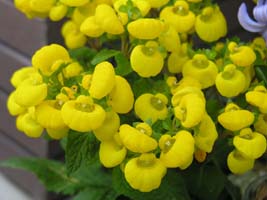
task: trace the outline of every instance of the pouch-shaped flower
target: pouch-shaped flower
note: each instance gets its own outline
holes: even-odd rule
[[[187,52],[187,44],[183,43],[177,51],[171,52],[171,53],[168,58],[167,64],[168,70],[171,73],[181,73],[184,65],[189,59]]]
[[[246,78],[244,74],[240,71],[238,70],[234,64],[229,64],[225,66],[223,71],[218,74],[215,81],[216,87],[218,91],[222,96],[232,98],[230,97],[234,97],[238,95],[243,91],[246,86]]]
[[[195,54],[193,58],[192,59],[187,61],[183,66],[182,73],[184,77],[189,76],[199,81],[202,86],[202,90],[203,89],[207,88],[215,84],[215,80],[218,73],[218,70],[216,64],[208,59],[205,55],[201,54]]]
[[[204,8],[201,12],[196,18],[195,28],[196,32],[201,39],[205,41],[210,42],[216,41],[220,38],[225,36],[227,33],[227,26],[225,18],[220,9],[217,5],[213,7],[209,6]]]
[[[144,39],[148,40],[150,39],[154,39],[160,36],[164,29],[164,24],[161,20],[152,18],[142,18],[138,19],[129,23],[127,27],[127,29],[132,36],[139,39]]]
[[[26,108],[16,103],[15,98],[14,100],[14,95],[15,93],[13,92],[11,93],[10,94],[7,100],[7,106],[9,113],[13,116],[19,115],[20,114],[26,111]]]
[[[199,148],[198,149],[202,150],[208,153],[210,153],[212,150],[215,142],[218,137],[218,135],[215,124],[214,123],[210,116],[207,114],[205,114],[199,125],[199,126],[194,132],[195,145]]]
[[[150,4],[152,8],[159,8],[163,6],[169,2],[171,0],[147,0]]]
[[[165,30],[160,34],[159,38],[159,42],[162,46],[166,48],[167,51],[173,52],[177,52],[179,51],[181,47],[180,46],[180,38],[178,34],[175,29],[171,26],[166,26],[169,28],[165,28]]]
[[[87,41],[87,40],[86,36],[77,29],[76,31],[72,31],[68,33],[64,39],[65,39],[65,43],[68,48],[71,49],[79,48],[85,46],[85,45]]]
[[[257,120],[254,124],[255,131],[265,135],[266,137],[267,135],[267,115],[265,114],[260,114],[257,119]]]
[[[66,127],[62,129],[53,129],[47,128],[46,130],[49,136],[54,139],[58,140],[64,138],[66,135],[67,137],[68,131],[69,133],[69,129],[70,128]]]
[[[162,69],[164,64],[164,59],[163,55],[159,52],[158,47],[158,43],[153,41],[149,41],[144,45],[139,45],[135,46],[135,47],[131,53],[130,60],[131,65],[132,69],[136,72],[142,77],[148,78],[149,77],[158,75]]]
[[[240,152],[246,157],[252,159],[256,159],[262,156],[263,154],[266,150],[266,141],[265,137],[261,134],[256,132],[254,132],[249,128],[245,128],[240,131],[239,135],[236,135],[233,140],[233,143],[236,149]]]
[[[17,104],[24,107],[28,107],[37,105],[43,101],[46,98],[47,94],[47,84],[45,83],[43,83],[42,78],[39,74],[35,74],[28,78],[23,81],[17,88],[14,92],[14,99]]]
[[[124,28],[122,23],[117,16],[114,9],[110,6],[106,4],[101,4],[97,6],[95,12],[95,20],[96,24],[99,24],[100,26],[105,32],[116,35],[121,34],[124,32]]]
[[[195,14],[191,11],[189,9],[189,5],[186,1],[182,0],[179,0],[175,2],[174,6],[168,6],[162,9],[161,13],[160,14],[160,19],[161,19],[175,28],[175,30],[179,33],[186,33],[190,31],[194,26],[195,22]]]
[[[93,131],[96,138],[102,142],[109,140],[111,140],[115,134],[118,130],[120,126],[120,119],[118,114],[112,110],[108,112],[106,112],[106,116],[104,121],[102,125],[98,128]]]
[[[53,7],[56,2],[56,0],[29,0],[30,4],[29,4],[32,11],[43,13],[48,13],[52,7]]]
[[[150,133],[144,129],[141,129],[135,128],[127,124],[124,124],[120,126],[119,133],[121,140],[124,146],[128,149],[133,152],[140,153],[144,153],[149,152],[155,149],[156,149],[157,145],[158,145],[156,140],[148,135],[152,133]]]
[[[100,161],[105,167],[109,168],[114,167],[120,164],[124,159],[126,157],[127,149],[123,146],[117,143],[115,140],[111,139],[112,140],[103,141],[101,142],[99,150],[99,157]]]
[[[171,137],[170,135],[164,135],[160,138],[159,145],[161,149],[160,159],[166,167],[173,168],[179,167],[181,169],[185,169],[191,164],[193,160],[194,148],[194,139],[190,132],[184,130],[180,130],[182,131],[177,132],[175,136]]]
[[[37,104],[35,113],[36,117],[36,121],[45,128],[52,129],[62,129],[67,128],[67,126],[64,122],[61,113],[61,107],[63,106],[64,102],[55,100],[46,100],[44,101],[38,105]]]
[[[128,113],[133,107],[134,101],[134,95],[132,91],[131,87],[126,79],[121,76],[116,76],[115,78],[115,82],[116,82],[114,87],[110,93],[108,97],[108,103],[112,108],[115,112],[122,114]]]
[[[82,6],[89,2],[89,0],[60,0],[60,2],[66,5],[71,7],[75,7]]]
[[[191,128],[197,125],[203,119],[205,112],[205,101],[197,94],[191,93],[182,97],[179,103],[179,104],[174,107],[174,113],[176,118],[179,119],[182,125],[183,126],[187,128]]]
[[[22,116],[19,123],[20,129],[21,130],[29,137],[34,138],[39,138],[42,134],[44,129],[43,128],[35,119],[34,114],[34,110],[30,110],[32,111],[29,111],[23,115]]]
[[[160,93],[159,93],[155,95],[149,93],[145,93],[138,97],[135,102],[134,109],[137,116],[143,121],[152,120],[152,123],[156,122],[158,120],[163,120],[167,117],[168,111],[167,106],[168,100],[166,96]]]
[[[68,10],[68,7],[66,5],[62,4],[57,3],[59,4],[55,5],[50,9],[49,14],[49,19],[53,21],[59,21],[63,19],[66,15]]]
[[[267,114],[267,89],[263,86],[256,86],[253,91],[250,91],[246,93],[246,101],[250,104],[254,106],[258,107],[261,113]]]
[[[104,32],[104,31],[95,21],[95,17],[93,16],[89,16],[89,17],[85,19],[82,23],[80,27],[80,31],[86,35],[90,37],[96,38],[101,36]]]
[[[87,96],[81,95],[75,100],[71,100],[66,102],[62,107],[61,112],[64,123],[70,128],[74,130],[82,132],[86,132],[97,129],[98,128],[102,125],[105,119],[106,114],[104,110],[100,105],[93,103],[92,99]]]
[[[38,73],[36,69],[35,68],[31,66],[26,66],[28,67],[23,67],[17,70],[13,73],[11,78],[10,81],[13,87],[14,86],[16,89],[19,85],[19,84],[29,77],[33,74]]]
[[[141,156],[134,158],[131,159],[126,163],[124,171],[126,180],[130,185],[133,188],[142,192],[149,192],[153,190],[158,188],[160,186],[162,178],[164,177],[167,171],[166,167],[163,164],[159,159],[157,159],[155,155],[151,153],[147,154],[141,154]]]
[[[115,73],[113,65],[110,63],[105,61],[98,64],[96,66],[92,75],[91,84],[89,91],[90,94],[93,98],[100,99],[109,94],[113,88],[116,82],[115,81]]]
[[[67,78],[71,78],[77,76],[83,71],[83,67],[77,62],[72,62],[63,69],[64,77]]]
[[[60,60],[63,62],[69,62],[70,60],[70,58],[67,50],[63,47],[57,44],[52,44],[43,47],[37,51],[35,53],[32,57],[32,64],[35,68],[40,70],[43,74],[48,76],[52,74],[50,73],[53,73],[52,68],[53,64],[57,61]]]
[[[199,89],[200,93],[201,91],[201,84],[197,80],[193,78],[188,76],[189,77],[183,77],[178,83],[176,77],[174,77],[172,76],[167,79],[167,83],[171,90],[171,92],[174,96],[175,94],[175,93],[185,88],[192,88]]]
[[[225,108],[225,111],[218,116],[218,120],[219,122],[225,129],[233,131],[237,131],[249,126],[254,122],[254,115],[250,111],[243,109],[242,109],[233,103],[229,103]]]
[[[249,66],[254,63],[254,62],[256,59],[256,55],[251,47],[247,46],[238,46],[235,42],[231,42],[228,44],[228,48],[230,52],[230,54],[229,56],[232,62],[236,65],[241,67],[245,67]]]
[[[254,165],[254,161],[256,160],[250,158],[244,157],[241,153],[236,150],[234,150],[228,155],[227,159],[227,163],[228,167],[232,173],[237,174],[242,174],[252,169]]]

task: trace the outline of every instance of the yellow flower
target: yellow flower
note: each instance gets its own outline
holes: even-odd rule
[[[23,81],[17,88],[14,93],[14,99],[17,104],[24,107],[28,107],[37,105],[43,101],[46,98],[47,94],[47,84],[46,84],[42,82],[42,78],[39,74],[35,74],[28,78]]]
[[[83,67],[77,62],[72,62],[63,69],[64,76],[65,78],[69,78],[77,76],[83,71]]]
[[[203,119],[205,112],[205,101],[197,94],[193,93],[189,93],[181,98],[179,104],[174,107],[174,111],[175,117],[181,121],[182,126],[186,127],[187,128],[191,128],[197,125]]]
[[[144,93],[146,94],[143,94],[136,99],[134,109],[137,116],[143,121],[152,120],[152,123],[156,122],[158,120],[163,120],[167,117],[168,111],[167,106],[168,100],[166,96],[160,93],[159,93],[155,95],[148,93]]]
[[[198,148],[199,149],[209,153],[212,151],[213,146],[215,142],[218,137],[218,133],[217,132],[216,127],[210,116],[207,114],[206,113],[201,121],[199,126],[194,133],[195,144]]]
[[[124,78],[120,76],[115,76],[115,85],[108,97],[108,103],[116,113],[125,114],[129,112],[133,107],[134,101],[134,96],[131,87],[125,78]]]
[[[183,89],[184,88],[192,88],[201,89],[201,84],[197,80],[193,78],[188,76],[189,77],[183,77],[178,83],[176,77],[172,76],[171,76],[167,78],[167,83],[171,90],[171,92],[173,95],[178,91]]]
[[[171,136],[166,134],[161,137],[159,143],[161,150],[160,159],[166,167],[173,168],[179,167],[181,169],[185,169],[190,166],[193,160],[194,148],[194,139],[190,132],[184,130],[180,130],[182,131],[177,132],[175,136],[171,137]]]
[[[55,130],[67,128],[66,124],[65,124],[61,115],[61,107],[62,107],[64,103],[63,101],[51,100],[48,100],[44,101],[37,106],[36,107],[35,116],[36,114],[36,120],[39,124],[45,128],[52,129],[57,129]]]
[[[171,100],[173,106],[175,107],[175,106],[179,105],[183,97],[189,94],[195,94],[199,97],[205,102],[206,101],[205,98],[204,94],[200,88],[191,86],[186,86],[188,87],[179,87],[179,89],[177,89],[173,95],[172,99]],[[184,81],[186,81],[185,79]],[[181,84],[180,86],[182,86]]]
[[[219,122],[225,129],[233,131],[237,131],[249,126],[253,123],[254,119],[254,115],[250,111],[239,108],[238,106],[233,103],[229,103],[225,108],[225,111],[218,116],[218,120]]]
[[[66,102],[63,106],[61,110],[62,117],[65,124],[70,128],[77,131],[84,132],[94,130],[100,127],[103,123],[105,119],[106,114],[103,108],[97,104],[94,104],[91,98],[86,96],[81,95],[75,100],[71,100]]]
[[[87,39],[83,33],[79,32],[78,28],[76,31],[72,31],[66,35],[67,36],[63,39],[65,39],[65,43],[68,48],[71,49],[79,48],[85,46],[85,45],[87,41]]]
[[[228,155],[227,160],[227,164],[231,172],[235,174],[242,174],[252,169],[254,165],[254,159],[247,158],[243,156],[242,155],[241,153],[236,150],[234,150]]]
[[[216,77],[218,73],[218,70],[216,64],[208,59],[205,55],[200,54],[196,54],[193,58],[185,63],[183,67],[183,71],[182,72],[184,77],[189,76],[190,76],[194,78],[199,81],[199,82],[202,86],[202,89],[204,89],[214,85]]]
[[[250,46],[252,49],[260,54],[262,59],[264,59],[266,56],[266,45],[265,41],[263,37],[257,37],[255,38],[254,38]]]
[[[64,38],[70,33],[74,31],[75,33],[78,29],[78,26],[77,25],[74,21],[70,20],[69,20],[65,22],[61,28],[61,33]]]
[[[182,73],[184,77],[189,76],[190,76],[198,80],[202,86],[202,90],[203,89],[207,88],[215,84],[215,80],[218,73],[218,70],[216,64],[209,60],[208,59],[205,55],[201,54],[196,54],[192,59],[186,62],[183,66],[183,68]]]
[[[147,0],[150,4],[152,8],[159,8],[163,6],[169,2],[171,0]]]
[[[37,51],[35,53],[32,57],[32,64],[35,68],[40,70],[44,75],[51,75],[51,73],[53,73],[52,69],[51,69],[54,63],[59,60],[65,62],[69,62],[70,60],[69,54],[65,48],[59,45],[55,44],[50,44],[52,45],[45,46],[43,47]]]
[[[215,83],[217,89],[221,95],[229,98],[234,97],[238,95],[243,91],[246,86],[246,78],[244,74],[240,71],[238,70],[234,64],[229,64],[224,67],[224,70],[217,75]]]
[[[168,70],[171,73],[178,73],[182,72],[183,67],[184,65],[189,59],[187,52],[187,44],[185,43],[183,43],[180,48],[176,51],[172,52],[171,53],[168,58],[167,64]]]
[[[149,192],[153,190],[158,188],[160,186],[162,178],[164,177],[167,171],[166,167],[164,166],[160,160],[156,158],[154,154],[150,153],[148,154],[143,154],[140,156],[129,160],[125,166],[124,173],[125,173],[125,177],[127,181],[130,185],[133,188],[142,192]]]
[[[20,116],[22,117],[20,118],[18,117],[17,125],[19,130],[23,131],[28,137],[34,138],[38,138],[42,135],[43,131],[43,127],[36,121],[35,117],[34,108],[32,109],[32,108],[27,110],[29,111],[24,114]]]
[[[267,115],[265,114],[260,114],[258,117],[257,121],[254,123],[254,127],[256,131],[267,136]]]
[[[98,140],[99,140],[102,142],[109,140],[111,140],[115,134],[118,130],[120,125],[120,120],[119,116],[116,112],[112,111],[108,112],[107,111],[105,119],[102,125],[98,128],[93,131]]]
[[[66,5],[71,7],[75,7],[82,6],[89,2],[89,0],[60,0],[60,2]]]
[[[230,54],[229,56],[232,62],[236,65],[241,67],[245,67],[249,66],[254,63],[254,62],[256,59],[256,55],[251,47],[247,46],[238,46],[235,42],[231,42],[228,44],[228,48],[230,52]]]
[[[112,90],[116,82],[115,81],[115,73],[113,65],[110,63],[105,61],[98,64],[96,66],[92,75],[91,84],[89,91],[90,94],[93,98],[100,99],[109,94]]]
[[[97,6],[95,12],[95,20],[96,24],[99,24],[100,26],[105,32],[116,35],[121,34],[124,32],[124,28],[122,23],[118,18],[116,14],[114,9],[110,6],[106,4],[101,4]]]
[[[195,28],[196,32],[201,39],[208,42],[212,42],[217,40],[220,38],[225,36],[227,32],[227,26],[226,21],[224,16],[220,10],[221,9],[217,6],[213,7],[209,6],[203,9],[200,15],[198,15],[196,19]]]
[[[56,2],[55,0],[30,0],[30,4],[29,4],[32,11],[43,13],[46,13],[50,11],[50,10]]]
[[[49,16],[50,20],[55,21],[59,21],[63,19],[66,15],[68,10],[68,7],[66,5],[62,4],[57,4],[59,5],[55,5],[50,9],[49,14]]]
[[[254,106],[258,107],[261,113],[267,114],[267,89],[263,86],[256,86],[253,91],[250,91],[246,93],[246,101],[250,104]]]
[[[64,137],[68,134],[69,129],[70,128],[66,127],[62,129],[53,129],[47,128],[46,130],[48,134],[52,139],[58,139],[56,140],[61,139]]]
[[[139,19],[138,19],[129,23],[127,27],[128,30],[131,35],[136,38],[141,39],[147,39],[145,40],[153,39],[157,38],[163,32],[164,28],[164,23],[158,19],[150,18],[141,18]]]
[[[97,24],[95,20],[95,16],[89,16],[89,17],[85,19],[82,23],[80,27],[80,31],[84,34],[90,37],[96,38],[101,36],[104,32],[104,30],[100,27],[101,26]]]
[[[13,116],[15,116],[25,112],[26,110],[26,108],[16,103],[14,95],[15,95],[15,92],[12,92],[9,96],[7,102],[7,106],[9,113]]]
[[[172,26],[166,26],[169,27],[164,29],[167,29],[163,31],[159,37],[159,43],[166,48],[167,51],[173,52],[177,52],[182,54],[183,56],[182,51],[180,45],[180,38],[176,31],[175,30]],[[174,73],[176,72],[171,72]],[[180,53],[179,51],[180,49]]]
[[[136,72],[142,77],[148,78],[149,77],[158,75],[162,69],[164,64],[164,59],[163,55],[159,52],[158,47],[158,43],[153,41],[149,41],[144,45],[137,45],[133,50],[131,53],[130,60],[132,68],[135,72]]]
[[[233,140],[233,143],[236,149],[240,152],[246,157],[252,159],[256,159],[262,156],[263,154],[266,150],[266,141],[265,137],[261,134],[256,132],[251,132],[253,131],[249,128],[245,128],[240,131],[239,135],[235,136]]]
[[[105,167],[110,168],[114,167],[118,165],[123,161],[126,156],[127,150],[125,147],[120,144],[118,144],[115,140],[111,139],[112,140],[103,141],[101,142],[99,150],[99,157],[100,161]]]
[[[158,145],[156,140],[153,138],[149,136],[150,132],[143,128],[135,128],[129,125],[125,124],[124,124],[120,126],[119,133],[121,140],[124,146],[131,151],[138,153],[144,153],[149,152],[155,149],[156,149],[157,145]]]
[[[150,2],[146,0],[132,0],[135,6],[140,10],[141,14],[143,17],[147,15],[149,12],[151,8]]]
[[[179,0],[175,2],[174,6],[168,6],[164,8],[163,9],[160,14],[160,19],[161,19],[175,28],[175,30],[179,33],[185,33],[190,31],[193,27],[195,23],[195,14],[189,10],[189,5],[186,1],[182,0]]]
[[[16,88],[18,87],[21,82],[22,82],[33,74],[34,74],[38,73],[36,69],[30,66],[26,66],[28,67],[23,67],[15,71],[12,76],[10,80],[11,84]]]

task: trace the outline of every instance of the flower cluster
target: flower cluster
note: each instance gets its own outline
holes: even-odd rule
[[[193,34],[207,42],[214,42],[226,35],[227,27],[225,19],[218,5],[214,5],[208,1],[204,3],[200,0],[85,0],[15,0],[15,6],[29,17],[48,17],[56,21],[68,17],[62,28],[62,32],[67,48],[74,49],[88,45],[96,50],[109,47],[116,49],[116,45],[120,44],[122,54],[130,66],[130,71],[124,76],[117,71],[121,66],[110,57],[94,64],[85,62],[72,55],[62,46],[55,44],[42,47],[32,57],[32,66],[24,67],[15,72],[10,80],[15,89],[10,95],[7,104],[11,115],[17,116],[17,128],[30,137],[40,137],[44,129],[52,139],[60,139],[67,136],[69,129],[86,134],[93,134],[99,141],[99,160],[107,168],[120,166],[130,186],[142,192],[149,192],[159,187],[168,168],[187,169],[194,160],[200,163],[208,161],[207,157],[213,152],[216,140],[227,137],[233,150],[228,154],[227,163],[232,173],[243,173],[253,168],[254,162],[266,152],[267,121],[267,90],[265,85],[256,78],[254,66],[257,61],[266,59],[266,47],[263,39],[259,37],[247,44],[235,40],[213,43],[210,49],[193,49]],[[207,107],[210,100],[214,100],[221,105],[221,110],[211,110],[217,114],[213,115]],[[152,83],[146,90],[135,89],[137,81]],[[244,98],[245,104],[238,101],[239,97]]]

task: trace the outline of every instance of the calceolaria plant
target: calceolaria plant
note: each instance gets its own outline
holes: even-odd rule
[[[48,18],[53,21],[65,19],[61,31],[66,46],[50,44],[39,49],[32,55],[32,65],[23,67],[15,72],[11,78],[11,82],[15,89],[9,96],[7,104],[10,114],[16,117],[16,127],[30,138],[42,137],[52,140],[59,140],[65,152],[65,163],[37,158],[25,159],[19,158],[6,161],[1,165],[22,168],[34,172],[46,186],[48,190],[67,195],[73,195],[75,200],[87,199],[100,200],[129,199],[136,200],[147,199],[159,200],[204,199],[241,199],[238,190],[226,177],[230,174],[242,174],[253,168],[258,159],[266,153],[267,119],[267,110],[266,47],[264,39],[260,36],[249,42],[243,42],[236,38],[225,38],[227,31],[227,22],[216,1],[206,0],[14,0],[15,7],[29,18]],[[206,43],[209,48],[198,48],[194,41],[196,37]]]

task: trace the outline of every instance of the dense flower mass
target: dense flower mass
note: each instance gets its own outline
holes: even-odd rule
[[[226,141],[228,155],[223,162],[233,173],[240,174],[252,169],[256,160],[266,153],[267,120],[267,95],[266,82],[258,77],[255,68],[266,59],[266,48],[262,38],[256,38],[253,42],[245,43],[235,39],[228,39],[223,42],[216,42],[227,34],[227,26],[225,18],[218,5],[210,1],[194,0],[47,0],[15,0],[15,6],[28,17],[49,17],[54,22],[66,18],[61,30],[67,48],[57,44],[51,44],[38,49],[32,57],[32,66],[26,66],[14,72],[11,82],[15,89],[8,98],[7,105],[10,114],[17,117],[16,126],[20,131],[33,138],[40,137],[45,131],[51,139],[67,139],[71,132],[91,135],[96,138],[98,158],[104,167],[109,168],[120,167],[129,185],[133,188],[142,192],[148,192],[159,188],[169,168],[174,168],[178,171],[189,169],[192,163],[212,163],[220,145],[215,144]],[[211,45],[210,49],[199,49],[193,45],[195,36]]]

